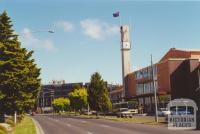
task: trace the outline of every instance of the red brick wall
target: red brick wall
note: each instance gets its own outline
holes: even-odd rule
[[[166,62],[160,63],[157,65],[157,69],[158,75],[157,73],[158,88],[158,92],[170,92],[170,86],[169,71],[169,67],[168,63],[169,64],[167,60]]]
[[[170,92],[171,90],[170,77],[173,72],[178,68],[183,61],[184,60],[167,60],[169,61],[162,62],[158,64],[158,84],[159,90],[157,91],[162,92]]]
[[[128,75],[127,78],[128,92],[128,97],[131,97],[136,95],[136,83],[134,73],[132,73]]]

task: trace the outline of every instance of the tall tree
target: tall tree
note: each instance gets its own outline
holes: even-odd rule
[[[18,43],[16,44],[20,43],[18,41],[18,35],[15,34],[13,29],[12,28],[13,25],[10,23],[12,22],[10,17],[8,17],[8,15],[6,11],[4,11],[0,16],[0,42],[4,44],[14,44]]]
[[[22,48],[20,43],[18,40],[17,36],[12,28],[11,20],[10,18],[5,11],[0,15],[0,71],[0,110],[0,114],[4,113],[9,114],[13,114],[15,110],[19,113],[22,113],[29,110],[33,108],[35,101],[35,99],[39,91],[40,87],[40,81],[39,77],[40,73],[40,70],[35,63],[34,59],[31,58],[33,53],[33,51],[28,52],[25,48]]]
[[[107,82],[106,82],[102,79],[100,74],[97,72],[95,73],[91,76],[91,79],[88,92],[89,96],[89,101],[90,107],[94,110],[98,111],[105,112],[110,110],[112,105],[111,106],[111,102],[108,94]]]

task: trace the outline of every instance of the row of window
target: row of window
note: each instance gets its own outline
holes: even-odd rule
[[[153,83],[154,82],[149,82],[141,84],[136,84],[136,95],[146,94],[149,93],[153,93],[154,92]],[[156,80],[155,82],[155,87],[156,91],[158,89],[158,85]]]
[[[154,77],[157,77],[157,67],[155,64],[152,68],[151,66],[143,69],[135,72],[135,76],[136,80],[144,78],[152,78],[152,73]],[[153,71],[153,73],[151,72]],[[152,69],[153,67],[153,70]]]

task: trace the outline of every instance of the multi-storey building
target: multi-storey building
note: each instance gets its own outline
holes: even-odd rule
[[[78,84],[79,86],[83,87],[83,83],[57,83],[53,82],[53,83],[45,85],[42,85],[41,90],[37,99],[37,107],[46,108],[44,107],[48,108],[52,107],[52,103],[53,99],[62,97],[66,98],[71,91],[73,87],[74,86]]]
[[[72,89],[75,85],[79,85],[81,87],[85,87],[87,89],[89,88],[89,84],[91,83],[81,83],[83,82],[77,83],[71,83],[57,82],[53,81],[53,83],[44,85],[41,86],[41,90],[37,98],[37,108],[42,108],[44,110],[48,111],[52,110],[52,103],[55,98],[59,98],[62,97],[66,98],[71,91]],[[109,92],[113,90],[116,86],[111,84],[107,84],[107,87]]]
[[[129,74],[126,79],[126,82],[128,86],[128,93],[126,97],[126,100],[134,99],[138,99],[139,104],[144,106],[144,112],[154,112],[154,88],[158,97],[158,101],[159,107],[165,107],[169,100],[176,98],[190,98],[196,101],[196,103],[200,103],[197,98],[200,98],[200,93],[197,93],[199,85],[199,75],[198,71],[200,64],[200,50],[183,50],[172,48],[163,56],[159,62],[154,64],[138,70]],[[122,91],[123,90],[117,90],[110,93],[112,100],[117,98]]]

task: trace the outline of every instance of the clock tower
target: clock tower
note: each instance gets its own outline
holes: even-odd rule
[[[123,98],[127,96],[128,94],[128,90],[127,79],[126,79],[128,74],[131,72],[130,67],[130,54],[131,44],[129,34],[129,27],[126,25],[120,27],[121,37],[121,46],[122,62],[122,76],[123,88],[123,92],[121,97]]]

